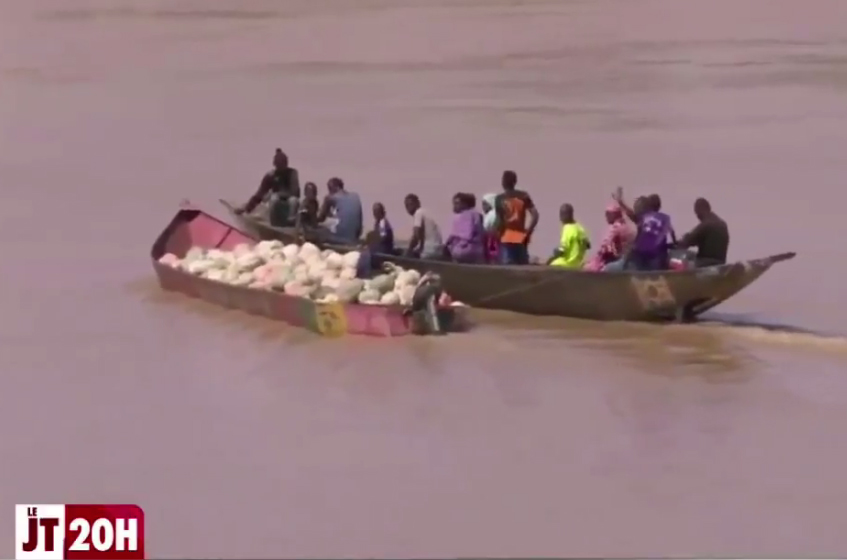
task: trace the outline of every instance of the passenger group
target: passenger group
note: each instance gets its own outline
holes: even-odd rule
[[[619,186],[604,214],[609,228],[593,254],[587,230],[577,221],[572,204],[563,204],[558,211],[561,226],[559,243],[546,263],[551,266],[592,271],[665,270],[673,267],[672,252],[696,249],[696,254],[689,253],[696,267],[726,263],[729,240],[727,223],[715,213],[706,199],[698,198],[693,205],[698,224],[689,232],[677,240],[670,216],[663,212],[660,195],[655,194],[635,199],[630,207],[626,202]],[[453,198],[453,220],[449,235],[443,239],[439,226],[423,206],[417,194],[407,194],[403,204],[413,223],[408,244],[401,248],[395,245],[394,231],[383,204],[377,201],[372,208],[373,228],[366,237],[369,250],[375,253],[402,255],[427,259],[447,259],[461,263],[476,264],[495,263],[513,265],[530,265],[528,248],[539,221],[539,212],[529,194],[517,188],[517,173],[507,170],[502,174],[501,192],[486,194],[481,199],[481,213],[477,208],[477,197],[469,193],[456,193]],[[364,231],[362,203],[358,195],[347,190],[341,178],[331,178],[326,185],[328,193],[321,202],[315,183],[306,183],[301,197],[298,171],[288,165],[288,157],[278,148],[273,159],[273,169],[264,176],[257,191],[236,213],[251,213],[262,205],[267,209],[267,218],[272,226],[295,226],[303,230],[330,226],[332,240],[341,243],[358,243]]]

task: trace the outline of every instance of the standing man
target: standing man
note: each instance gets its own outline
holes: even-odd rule
[[[251,213],[260,203],[267,202],[270,208],[269,219],[272,226],[282,227],[292,225],[295,220],[299,203],[300,193],[299,174],[295,168],[289,167],[287,155],[278,147],[273,158],[273,169],[265,174],[256,193],[250,198],[246,204],[235,210],[236,214]]]
[[[517,176],[514,171],[508,170],[503,172],[502,181],[503,192],[495,198],[495,208],[498,220],[500,243],[500,256],[502,264],[529,264],[528,245],[539,220],[539,214],[529,194],[524,191],[516,189],[517,181]],[[530,217],[529,224],[526,224],[528,213]]]

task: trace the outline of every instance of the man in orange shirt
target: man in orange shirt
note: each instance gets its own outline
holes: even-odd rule
[[[516,189],[517,176],[514,171],[507,170],[503,172],[502,183],[503,192],[496,197],[495,202],[501,244],[500,253],[501,264],[529,264],[528,245],[539,220],[539,214],[529,194],[524,191]],[[529,225],[526,224],[527,213],[530,217]]]

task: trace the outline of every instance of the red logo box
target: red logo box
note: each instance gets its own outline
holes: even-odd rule
[[[144,512],[138,505],[112,504],[18,504],[16,508],[16,559],[44,560],[59,559],[94,560],[129,560],[144,559]]]

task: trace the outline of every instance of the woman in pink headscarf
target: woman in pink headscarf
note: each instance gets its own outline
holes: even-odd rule
[[[606,264],[618,260],[623,257],[634,239],[636,231],[625,219],[622,208],[614,201],[607,208],[605,214],[609,227],[605,237],[601,243],[597,252],[584,267],[584,270],[593,271],[601,271]]]

